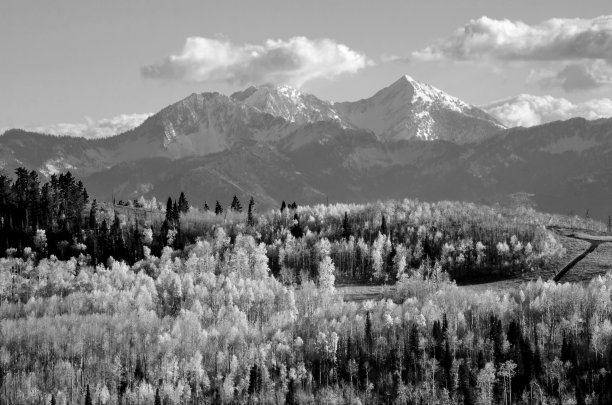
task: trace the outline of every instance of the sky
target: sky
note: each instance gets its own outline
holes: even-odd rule
[[[374,1],[348,0],[169,1],[151,0],[56,0],[52,1],[0,0],[0,129],[19,127],[92,137],[106,136],[138,124],[148,115],[195,92],[216,91],[227,94],[254,84],[268,82],[291,85],[330,101],[347,101],[368,97],[406,74],[490,111],[509,125],[531,125],[577,115],[593,118],[612,115],[612,8],[608,0],[473,0],[451,1],[432,0]]]

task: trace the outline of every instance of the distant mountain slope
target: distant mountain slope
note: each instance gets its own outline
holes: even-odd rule
[[[123,199],[155,196],[162,199],[186,190],[193,204],[228,199],[235,194],[245,199],[253,195],[261,208],[277,206],[282,199],[307,203],[330,201],[369,201],[388,198],[414,197],[433,200],[444,199],[512,203],[516,194],[524,201],[528,199],[542,210],[583,214],[587,211],[594,217],[605,218],[612,213],[612,120],[589,121],[577,119],[528,128],[504,129],[487,114],[428,85],[405,77],[368,99],[349,103],[329,103],[289,88],[268,86],[252,87],[229,97],[216,93],[193,94],[153,115],[133,130],[111,138],[96,140],[55,137],[13,129],[0,136],[0,165],[9,172],[19,165],[37,169],[45,176],[67,170],[84,177],[91,194],[106,200],[111,194]]]

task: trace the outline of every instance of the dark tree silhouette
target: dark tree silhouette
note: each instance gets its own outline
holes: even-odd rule
[[[240,202],[236,195],[234,195],[230,208],[234,211],[237,212],[242,212],[242,207]]]
[[[215,214],[218,215],[222,214],[223,213],[223,209],[219,201],[216,201],[215,210]]]
[[[253,210],[254,204],[254,200],[252,196],[249,201],[248,207],[247,218],[247,223],[249,226],[253,226],[254,225]]]
[[[184,192],[181,192],[178,201],[178,209],[181,213],[185,213],[188,212],[189,208],[189,204]]]

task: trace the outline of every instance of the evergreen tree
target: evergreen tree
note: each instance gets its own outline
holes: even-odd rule
[[[366,315],[365,332],[366,347],[369,354],[371,351],[373,343],[372,331],[372,327],[370,313],[369,310]]]
[[[345,210],[342,226],[343,230],[343,237],[348,241],[352,233],[350,224],[348,216],[348,214]]]
[[[388,230],[387,223],[385,215],[382,215],[382,217],[380,231],[381,234],[386,236],[388,234]]]
[[[234,195],[230,208],[234,211],[237,212],[242,212],[242,207],[240,202],[236,195]]]
[[[216,201],[215,210],[215,214],[218,215],[222,214],[223,213],[223,209],[220,204],[219,201]]]
[[[261,378],[262,378],[261,373],[257,364],[254,364],[251,368],[249,381],[248,392],[251,396],[259,392],[262,383]]]
[[[178,201],[178,208],[179,212],[184,213],[188,212],[189,208],[189,204],[184,193],[185,192],[181,192]]]
[[[474,394],[471,381],[470,370],[464,359],[461,363],[459,367],[459,389],[463,396],[463,403],[466,405],[471,405],[475,403]]]
[[[89,229],[94,230],[92,229],[96,229],[97,225],[97,221],[96,217],[97,213],[97,201],[94,199],[91,205],[89,216]]]
[[[167,203],[166,206],[166,216],[165,218],[168,223],[172,223],[173,221],[174,216],[173,213],[174,213],[173,206],[173,202],[171,197],[168,197]]]
[[[137,357],[136,361],[136,365],[134,371],[134,379],[137,381],[141,381],[146,378],[143,366],[140,357]]]
[[[210,209],[206,201],[204,202],[204,206],[203,208],[205,212],[211,211],[210,210]]]
[[[159,386],[158,388],[157,386],[155,396],[154,405],[160,405],[162,404],[159,390]]]
[[[285,201],[283,200],[281,204],[281,208],[280,209],[281,213],[285,211],[287,207]]]
[[[293,378],[289,378],[288,390],[286,396],[286,404],[289,405],[294,405],[296,404],[295,391],[295,383]]]
[[[87,388],[85,400],[85,405],[93,405],[90,391],[90,387],[88,383],[87,385]]]
[[[248,206],[247,220],[247,224],[250,226],[253,226],[254,224],[253,211],[254,204],[254,200],[252,196],[251,197]]]
[[[178,204],[176,200],[175,200],[173,204],[172,211],[172,218],[175,224],[178,224],[178,222],[180,218],[180,212]]]
[[[299,217],[297,213],[295,213],[294,216],[293,224],[290,230],[292,235],[296,238],[301,238],[303,235],[303,231],[301,227]]]

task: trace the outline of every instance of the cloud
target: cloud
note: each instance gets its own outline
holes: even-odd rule
[[[88,118],[82,123],[62,123],[24,128],[29,131],[61,136],[82,137],[90,139],[103,138],[108,137],[122,133],[132,129],[138,126],[152,114],[124,114],[109,118],[102,119],[95,121]]]
[[[490,59],[552,61],[587,59],[603,59],[612,60],[612,16],[602,16],[592,19],[575,18],[571,19],[559,18],[550,19],[535,25],[530,25],[520,21],[512,21],[507,19],[499,20],[484,16],[470,21],[462,28],[456,30],[451,36],[444,38],[421,50],[412,53],[412,58],[419,61],[438,60],[471,60]]]
[[[612,99],[597,99],[575,104],[563,98],[557,98],[550,96],[537,96],[525,94],[492,103],[481,107],[484,110],[495,117],[505,125],[509,127],[522,126],[528,127],[558,120],[563,120],[575,117],[583,117],[587,119],[607,118],[612,116]]]
[[[312,40],[305,37],[293,37],[287,40],[268,39],[262,45],[250,44],[233,44],[229,40],[198,37],[189,37],[178,54],[169,56],[159,63],[145,66],[141,69],[142,76],[146,78],[168,80],[177,80],[194,82],[215,81],[244,84],[259,84],[269,82],[279,84],[289,84],[299,87],[311,80],[318,78],[333,78],[341,74],[354,73],[373,63],[366,56],[330,39],[322,39]]]
[[[568,92],[587,90],[593,89],[608,85],[612,83],[612,65],[605,61],[598,60],[580,63],[566,65],[563,69],[557,72],[547,70],[542,70],[538,72],[533,72],[532,77],[541,87],[546,89],[559,87]]]

